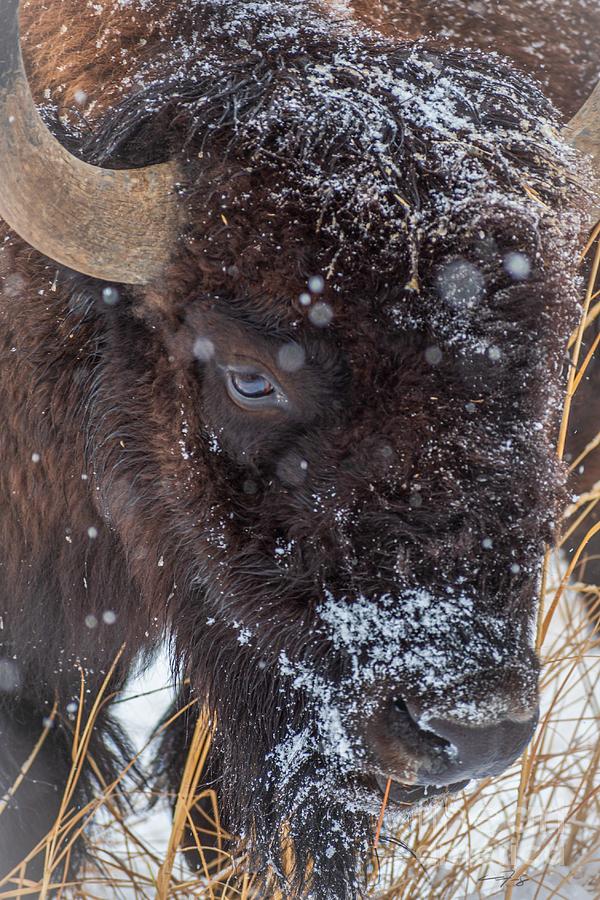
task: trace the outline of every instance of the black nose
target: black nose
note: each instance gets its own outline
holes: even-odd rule
[[[449,718],[431,718],[426,721],[426,727],[430,734],[445,741],[448,745],[442,757],[444,761],[440,772],[428,772],[426,766],[421,766],[419,773],[419,782],[426,784],[439,784],[439,775],[443,774],[445,783],[463,779],[480,778],[500,774],[519,757],[529,742],[534,732],[538,719],[537,712],[532,716],[528,716],[525,721],[509,717],[493,723],[480,725]]]
[[[476,778],[498,775],[516,760],[530,741],[537,723],[537,710],[506,709],[503,716],[490,719],[472,710],[471,717],[433,716],[414,702],[397,700],[387,706],[367,731],[367,740],[379,771],[408,784],[446,786]]]

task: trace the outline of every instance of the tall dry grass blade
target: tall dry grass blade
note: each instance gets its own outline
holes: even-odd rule
[[[600,521],[589,529],[573,556],[557,590],[551,605],[545,617],[541,630],[541,643],[543,644],[549,629],[552,619],[562,595],[579,560],[588,543],[600,530]]]
[[[188,816],[194,804],[198,785],[212,741],[212,727],[206,712],[202,711],[198,716],[189,750],[177,800],[169,842],[165,859],[159,871],[157,882],[157,900],[167,900],[169,893],[169,887],[176,854],[182,840]]]
[[[382,802],[378,820],[375,833],[373,849],[377,850],[378,847],[386,809],[388,804],[392,781],[392,779],[388,778]]]
[[[43,879],[40,892],[40,900],[46,900],[53,871],[55,866],[54,859],[61,830],[61,823],[65,815],[67,808],[73,797],[75,789],[81,775],[83,765],[87,752],[93,729],[102,701],[125,649],[123,644],[111,665],[104,679],[98,694],[94,700],[84,728],[81,733],[82,713],[85,694],[85,683],[82,671],[81,691],[72,756],[73,761],[55,824],[48,837]]]

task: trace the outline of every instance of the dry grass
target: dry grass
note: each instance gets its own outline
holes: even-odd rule
[[[572,572],[587,542],[600,527],[591,528],[569,567],[555,553],[546,559],[537,639],[543,662],[541,722],[533,742],[520,762],[500,777],[478,783],[472,790],[418,815],[398,831],[384,821],[373,856],[371,896],[384,900],[411,900],[430,897],[439,900],[478,897],[574,898],[576,884],[586,884],[591,895],[600,896],[600,749],[597,732],[600,719],[599,650],[580,596],[585,595],[600,608],[600,589],[593,584],[572,584]],[[199,794],[210,798],[214,813],[205,830],[221,834],[215,793],[202,789],[202,772],[212,736],[205,717],[199,718],[172,821],[163,814],[166,841],[159,850],[144,834],[144,814],[123,819],[113,799],[118,783],[104,785],[94,802],[76,812],[72,803],[83,760],[88,756],[89,736],[99,709],[109,698],[101,691],[86,721],[80,715],[75,725],[71,772],[57,821],[44,843],[45,872],[42,884],[27,880],[27,860],[0,884],[0,900],[40,894],[43,899],[56,890],[60,898],[202,898],[208,900],[248,900],[257,895],[257,880],[244,872],[244,857],[232,860],[223,852],[218,867],[202,854],[203,833],[196,832],[189,812]],[[571,369],[558,450],[563,453],[571,402],[592,354],[580,361],[583,334],[600,313],[595,287],[600,261],[600,249],[596,249],[580,327],[570,343]],[[92,822],[87,839],[95,861],[75,885],[63,880],[74,842]],[[599,484],[569,509],[563,539],[590,514],[600,499]],[[192,834],[204,864],[199,877],[191,877],[177,851],[186,827]],[[52,724],[48,723],[13,787],[0,802],[0,814],[26,774]],[[600,433],[571,467],[600,447]]]

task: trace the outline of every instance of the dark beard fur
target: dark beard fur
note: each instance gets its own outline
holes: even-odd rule
[[[282,891],[285,897],[318,900],[353,900],[364,895],[368,870],[369,849],[372,845],[374,816],[379,798],[375,793],[332,767],[317,754],[303,754],[301,762],[291,760],[290,772],[283,776],[273,751],[265,761],[264,746],[257,738],[253,719],[248,715],[226,723],[233,724],[234,733],[216,730],[202,777],[201,788],[215,788],[218,798],[221,827],[240,838],[225,849],[234,855],[245,854],[244,872],[259,873],[259,881],[268,895],[269,885]],[[157,790],[176,797],[195,721],[194,714],[183,714],[166,730],[155,759],[152,779]],[[165,717],[165,721],[189,701],[191,694],[185,689]],[[288,741],[282,736],[280,746],[289,745],[290,722],[282,723],[281,730],[288,733]],[[277,746],[277,736],[273,734],[273,747]]]

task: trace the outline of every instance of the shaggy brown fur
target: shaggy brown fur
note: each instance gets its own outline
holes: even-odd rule
[[[179,156],[186,175],[181,195],[191,219],[163,283],[142,290],[106,285],[58,268],[10,234],[0,253],[1,290],[0,557],[3,652],[15,683],[6,685],[1,714],[4,739],[0,786],[9,784],[56,697],[60,722],[14,806],[0,818],[0,859],[7,868],[43,834],[60,798],[81,668],[92,697],[123,640],[128,645],[111,688],[120,688],[135,658],[171,636],[175,666],[214,713],[219,727],[209,765],[229,828],[247,836],[257,866],[271,865],[283,880],[279,837],[285,824],[294,842],[298,865],[285,889],[290,897],[356,898],[377,803],[376,766],[365,741],[368,719],[395,697],[410,697],[449,716],[471,703],[480,713],[535,701],[537,666],[528,647],[541,556],[564,504],[564,473],[554,454],[566,339],[578,315],[576,257],[587,218],[575,159],[555,135],[559,120],[539,88],[505,61],[452,47],[453,40],[393,41],[299,2],[105,3],[103,10],[54,0],[25,5],[26,54],[32,81],[50,127],[81,157],[110,166],[132,166]],[[246,412],[230,400],[223,371],[240,361],[272,374],[289,401],[283,408]],[[91,753],[107,779],[127,749],[106,712],[98,723]],[[175,789],[185,757],[189,720],[159,750],[158,769]],[[550,91],[568,110],[574,104],[559,60]],[[579,15],[588,6],[569,4],[574,57]],[[325,276],[324,294],[304,296],[314,275]],[[300,348],[305,364],[291,369],[280,361]],[[409,29],[411,39],[428,6],[419,3]],[[537,3],[513,5],[534,22]],[[578,73],[591,70],[592,58],[577,54]],[[28,808],[45,810],[32,825]],[[511,258],[527,268],[515,276]]]
[[[510,58],[522,72],[534,75],[548,96],[566,116],[572,116],[591,92],[598,78],[598,58],[594,37],[600,22],[600,13],[594,0],[555,0],[529,0],[523,3],[499,2],[495,0],[472,0],[460,3],[455,0],[422,0],[415,2],[392,0],[350,0],[348,5],[359,18],[387,34],[405,34],[410,37],[433,36],[451,45],[479,49],[489,54],[495,52]]]

